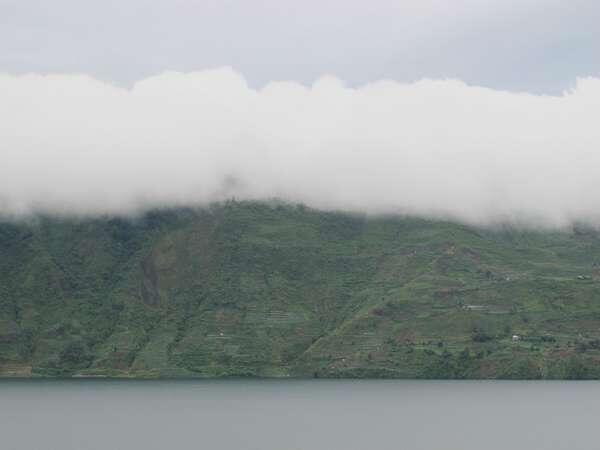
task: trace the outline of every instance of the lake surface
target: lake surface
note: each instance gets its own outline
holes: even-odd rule
[[[325,380],[285,381],[270,380],[182,381],[112,381],[90,380],[58,381],[0,381],[0,447],[4,450],[121,450],[184,449],[229,450],[376,450],[380,449],[411,450],[559,449],[570,450],[598,448],[600,413],[600,382],[386,381],[341,381]]]

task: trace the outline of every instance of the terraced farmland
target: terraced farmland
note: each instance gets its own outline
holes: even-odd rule
[[[522,230],[507,227],[484,229],[448,222],[405,217],[370,217],[319,211],[296,205],[231,201],[207,208],[152,211],[135,218],[102,217],[88,218],[33,217],[26,220],[0,222],[0,376],[76,376],[172,377],[262,376],[281,377],[566,378],[600,378],[600,232],[581,226],[559,232]]]

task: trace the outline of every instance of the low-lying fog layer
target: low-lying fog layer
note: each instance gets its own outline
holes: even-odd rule
[[[309,87],[291,82],[273,82],[258,90],[249,88],[242,76],[227,68],[185,74],[170,72],[136,82],[132,89],[124,89],[81,75],[0,75],[0,215],[50,212],[74,214],[129,213],[153,206],[197,205],[234,196],[239,199],[267,199],[275,197],[320,208],[379,213],[405,213],[449,218],[479,224],[507,222],[555,227],[581,221],[600,226],[600,78],[579,79],[574,89],[559,96],[519,94],[469,86],[458,80],[423,80],[408,85],[384,80],[351,89],[334,77],[325,76]]]

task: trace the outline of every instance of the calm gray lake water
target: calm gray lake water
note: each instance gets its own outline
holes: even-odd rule
[[[248,450],[374,450],[379,449],[412,450],[558,449],[570,450],[598,448],[600,432],[600,382],[474,382],[380,381],[265,381],[243,380],[211,381],[0,381],[0,449],[5,450],[139,450],[165,449]]]

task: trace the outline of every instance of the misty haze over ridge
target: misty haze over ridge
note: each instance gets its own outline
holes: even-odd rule
[[[125,214],[156,206],[201,205],[233,196],[239,199],[269,199],[275,197],[315,207],[372,213],[395,213],[447,218],[480,225],[502,222],[559,228],[578,221],[600,226],[600,127],[600,78],[579,78],[574,89],[559,96],[520,94],[470,86],[456,80],[423,80],[408,84],[382,80],[356,88],[346,88],[341,80],[326,75],[309,87],[293,82],[273,82],[258,90],[250,88],[241,74],[225,68],[184,74],[169,72],[139,81],[129,90],[107,84],[83,75],[0,75],[0,215],[9,216],[40,212],[75,214]]]

